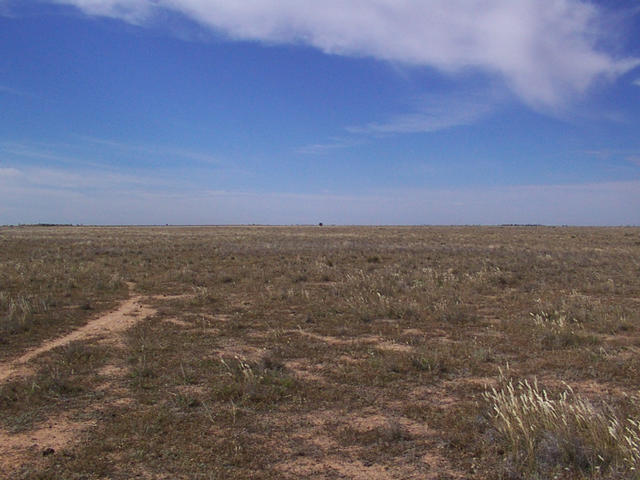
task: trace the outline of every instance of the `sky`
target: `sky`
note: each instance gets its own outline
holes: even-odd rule
[[[477,224],[640,225],[640,0],[529,0],[221,0],[0,0],[0,224],[53,223],[96,224]]]

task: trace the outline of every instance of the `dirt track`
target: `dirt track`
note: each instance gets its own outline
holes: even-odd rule
[[[55,348],[63,346],[75,341],[90,340],[116,345],[121,342],[120,334],[134,325],[155,313],[154,309],[143,304],[144,298],[139,295],[134,295],[122,303],[117,309],[90,321],[84,326],[64,336],[46,342],[26,352],[18,358],[0,365],[0,384],[11,378],[33,374],[33,367],[28,363],[33,359]],[[29,432],[13,434],[0,430],[0,467],[4,468],[15,467],[33,456],[33,450],[51,449],[55,452],[78,438],[79,433],[94,425],[92,423],[75,421],[63,415],[50,418],[44,424]],[[113,371],[121,370],[114,366]]]
[[[84,326],[64,336],[45,342],[41,345],[31,349],[18,358],[0,365],[0,384],[11,377],[31,373],[31,369],[28,364],[29,361],[55,348],[63,346],[75,341],[91,339],[96,339],[101,342],[111,343],[119,341],[119,334],[155,312],[152,308],[143,305],[143,296],[135,295],[124,302],[115,310],[90,321]]]

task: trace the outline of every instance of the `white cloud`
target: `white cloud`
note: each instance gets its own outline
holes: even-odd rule
[[[74,136],[81,141],[70,144],[23,143],[0,141],[0,156],[24,158],[35,160],[50,161],[58,163],[80,164],[97,167],[108,167],[108,163],[104,164],[84,160],[87,156],[87,148],[94,148],[97,144],[102,151],[109,151],[112,159],[114,155],[125,156],[129,160],[136,158],[156,160],[161,159],[171,159],[181,163],[192,163],[208,165],[217,165],[221,163],[219,158],[213,155],[199,151],[160,145],[148,145],[132,143],[126,143],[93,137],[83,136]]]
[[[251,40],[274,44],[295,43],[310,45],[326,53],[353,56],[364,56],[412,65],[432,67],[444,72],[454,73],[471,68],[501,77],[522,100],[536,108],[557,108],[571,97],[583,93],[600,78],[613,79],[638,65],[637,59],[619,58],[597,47],[606,34],[602,10],[587,0],[426,0],[326,0],[319,2],[286,0],[49,0],[59,3],[74,5],[90,15],[104,15],[139,24],[151,19],[161,9],[177,12],[232,39]]]
[[[50,161],[65,163],[75,163],[78,161],[71,156],[60,155],[56,153],[52,153],[52,149],[48,148],[44,148],[40,145],[26,144],[11,142],[0,142],[0,153],[4,157],[19,157],[39,160]]]
[[[485,90],[474,94],[462,93],[449,93],[425,95],[415,104],[413,112],[394,115],[385,120],[358,126],[352,126],[345,128],[352,136],[343,138],[333,138],[329,142],[307,145],[296,149],[296,153],[303,154],[324,154],[340,149],[353,147],[363,143],[365,137],[412,133],[428,133],[471,124],[492,113],[496,106],[500,102],[497,92]]]
[[[59,3],[75,5],[89,15],[104,16],[119,18],[131,23],[138,24],[144,21],[151,13],[157,5],[159,6],[161,2],[156,2],[156,0],[53,0],[54,3]]]
[[[396,115],[385,121],[371,123],[363,126],[347,127],[348,132],[359,134],[384,134],[433,132],[459,126],[472,124],[492,111],[496,102],[496,96],[488,91],[481,94],[469,95],[435,95],[425,96],[418,104],[415,112]]]
[[[220,160],[216,157],[210,154],[191,150],[160,145],[144,145],[132,143],[126,143],[94,137],[84,136],[78,136],[79,139],[102,147],[120,151],[130,154],[141,154],[145,156],[166,157],[170,157],[179,160],[184,160],[207,164],[219,164]]]
[[[306,145],[295,149],[296,153],[307,155],[325,154],[333,151],[353,147],[362,144],[362,140],[355,138],[333,138],[328,141],[329,142]]]
[[[640,78],[636,79],[633,83],[635,85],[640,87]]]
[[[109,191],[113,192],[120,188],[133,186],[137,188],[150,188],[158,186],[165,187],[172,184],[173,179],[163,179],[156,177],[129,175],[106,170],[86,169],[67,169],[40,167],[24,167],[19,170],[15,168],[0,168],[0,179],[4,178],[16,185],[53,189],[82,191],[93,190]]]

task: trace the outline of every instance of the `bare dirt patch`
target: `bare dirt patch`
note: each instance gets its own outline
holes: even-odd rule
[[[297,360],[292,360],[285,363],[285,367],[289,370],[295,373],[296,376],[305,381],[320,382],[326,382],[324,376],[320,373],[322,369],[323,365],[313,365],[308,362]]]
[[[389,341],[383,341],[376,344],[375,348],[385,351],[396,352],[409,353],[413,351],[413,347],[409,345],[405,344],[397,343]]]
[[[136,295],[123,302],[118,309],[90,321],[84,326],[62,337],[48,341],[37,347],[29,350],[17,359],[0,365],[0,383],[13,376],[23,376],[33,372],[27,364],[31,360],[55,348],[67,345],[74,341],[93,340],[103,343],[121,344],[118,334],[126,330],[143,319],[155,313],[155,309],[143,304],[143,296]]]
[[[382,415],[375,407],[358,412],[351,412],[327,410],[304,415],[296,426],[289,426],[297,448],[290,454],[295,455],[275,465],[275,469],[286,478],[309,478],[398,479],[439,478],[446,472],[450,478],[461,478],[438,451],[432,440],[434,432],[423,423],[414,421],[404,417]],[[379,462],[370,460],[366,452],[367,448],[380,449],[398,449],[398,455]],[[401,447],[403,441],[409,441],[421,446],[423,453],[417,457],[410,453],[413,449]]]
[[[191,323],[185,321],[175,317],[171,317],[171,318],[164,319],[165,322],[175,325],[179,327],[188,328],[192,328],[195,326]]]
[[[62,450],[70,444],[80,440],[82,432],[94,426],[96,422],[72,420],[67,414],[61,416],[53,417],[30,431],[12,434],[0,430],[0,470],[8,472],[27,461],[32,462],[41,460],[43,457],[54,454]]]
[[[220,358],[236,358],[252,362],[256,362],[261,360],[266,352],[266,348],[258,348],[239,341],[235,339],[223,339],[220,344],[216,353],[217,353]]]
[[[298,329],[299,330],[290,330],[290,332],[294,332],[306,337],[326,343],[330,345],[343,345],[366,344],[378,344],[382,342],[381,336],[373,335],[364,335],[356,337],[348,337],[344,338],[340,337],[323,335]]]
[[[30,361],[56,348],[80,341],[93,341],[122,348],[123,344],[120,334],[142,320],[154,314],[156,310],[145,305],[143,297],[136,295],[123,302],[119,308],[91,321],[84,326],[63,337],[48,341],[39,346],[28,351],[15,360],[0,365],[0,383],[16,377],[32,375],[34,371]],[[44,458],[79,442],[83,433],[96,425],[96,421],[80,421],[73,419],[74,410],[58,415],[51,416],[48,420],[25,432],[13,433],[0,430],[0,468],[6,471],[14,470],[25,463],[40,462]],[[109,405],[125,405],[131,403],[126,391],[117,385],[127,372],[125,366],[119,362],[106,364],[96,372],[105,380],[94,391],[103,391],[106,395],[101,404],[92,404],[88,411],[82,412],[86,416]]]

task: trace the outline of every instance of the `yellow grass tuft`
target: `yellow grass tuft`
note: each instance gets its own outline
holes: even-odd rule
[[[494,426],[501,434],[520,470],[539,471],[557,468],[567,468],[594,473],[609,471],[633,473],[640,469],[640,418],[621,418],[610,405],[604,403],[598,408],[587,399],[577,395],[568,384],[558,396],[550,396],[547,391],[539,386],[536,380],[532,383],[526,380],[515,383],[501,374],[501,387],[484,393],[484,398],[490,402]]]

